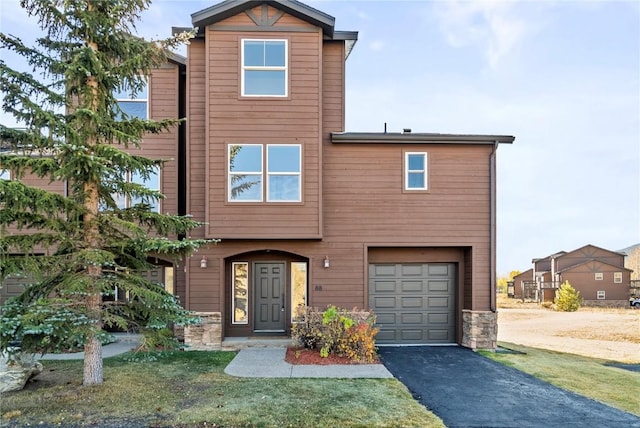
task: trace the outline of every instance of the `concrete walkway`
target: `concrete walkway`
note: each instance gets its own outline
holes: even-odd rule
[[[278,347],[267,347],[263,348],[243,348],[224,370],[228,375],[239,377],[274,378],[393,378],[392,374],[381,364],[343,365],[293,365],[285,362],[286,348]]]

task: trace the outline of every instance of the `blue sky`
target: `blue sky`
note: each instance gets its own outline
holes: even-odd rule
[[[631,1],[336,1],[306,1],[306,3],[335,17],[337,30],[359,30],[359,40],[347,62],[346,117],[347,131],[382,131],[385,121],[391,132],[410,127],[414,132],[505,134],[516,136],[514,145],[502,145],[498,151],[498,274],[529,269],[531,259],[592,244],[615,251],[640,242],[640,2]],[[172,26],[191,26],[190,14],[215,4],[216,1],[155,0],[138,25],[139,34],[149,38],[168,37]],[[0,31],[28,39],[35,37],[36,23],[19,10],[18,0],[0,0]],[[3,59],[9,63],[20,60],[1,52]],[[2,115],[2,124],[11,124],[11,120]]]

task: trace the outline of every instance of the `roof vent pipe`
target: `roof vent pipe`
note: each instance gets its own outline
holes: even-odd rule
[[[387,124],[385,121],[384,126],[384,132],[386,135],[387,131]]]
[[[413,131],[409,128],[403,128],[403,134],[407,134],[412,132]]]

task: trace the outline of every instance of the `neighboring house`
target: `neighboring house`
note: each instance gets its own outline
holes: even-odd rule
[[[524,294],[515,287],[515,297],[541,301],[553,301],[556,291],[563,282],[567,281],[579,292],[586,305],[628,306],[632,271],[625,267],[625,257],[623,253],[603,249],[593,245],[587,245],[570,252],[563,251],[541,259],[533,259],[534,268],[517,277],[522,286],[521,290],[527,290]]]
[[[151,118],[158,120],[183,116],[184,102],[178,98],[185,91],[180,89],[180,84],[184,85],[184,67],[185,58],[178,55],[172,54],[164,66],[154,70],[148,78],[148,87],[134,99],[125,94],[115,94],[123,110],[130,114],[144,119]],[[126,179],[146,184],[149,188],[160,191],[168,197],[158,202],[157,209],[160,212],[175,214],[184,213],[184,198],[179,198],[179,183],[185,183],[177,178],[179,173],[184,175],[184,171],[179,171],[180,165],[179,159],[184,159],[184,138],[178,139],[180,132],[185,133],[178,126],[173,129],[160,135],[148,135],[143,139],[140,149],[130,149],[129,151],[151,158],[167,160],[162,169],[145,181],[140,177],[129,175]],[[167,290],[174,292],[174,262],[153,256],[149,261],[158,267],[143,273],[148,279],[164,284]],[[27,275],[20,277],[8,277],[0,285],[0,306],[8,298],[20,294],[30,279]],[[62,194],[66,193],[67,184],[63,182],[50,182],[48,178],[40,178],[28,173],[20,179],[24,183]],[[0,171],[0,179],[16,179],[11,171]],[[116,197],[122,207],[128,206],[136,201]],[[9,228],[1,233],[21,233],[14,228]],[[114,298],[121,299],[127,297],[118,291]],[[45,248],[37,248],[35,254],[44,252]]]
[[[534,279],[533,269],[531,268],[512,278],[512,288],[508,296],[519,299],[538,301],[538,290],[537,285]]]
[[[188,47],[185,61],[175,60],[149,77],[148,111],[152,118],[184,116],[188,120],[172,133],[144,139],[142,154],[177,160],[168,163],[159,175],[160,190],[166,195],[159,210],[191,215],[206,225],[190,233],[193,238],[222,238],[222,243],[203,249],[167,272],[172,279],[164,279],[187,308],[203,316],[203,325],[185,330],[185,341],[195,349],[219,349],[226,337],[289,335],[299,306],[361,308],[375,311],[379,325],[378,344],[459,344],[472,348],[496,348],[497,325],[496,306],[496,151],[500,143],[513,143],[513,136],[418,133],[345,133],[345,63],[357,39],[357,31],[336,31],[334,18],[295,0],[267,1],[228,0],[190,15],[198,33]]]

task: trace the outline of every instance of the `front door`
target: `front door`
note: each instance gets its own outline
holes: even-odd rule
[[[285,332],[286,304],[286,294],[285,263],[256,263],[254,270],[254,285],[255,289],[254,294],[254,330],[257,332]]]

